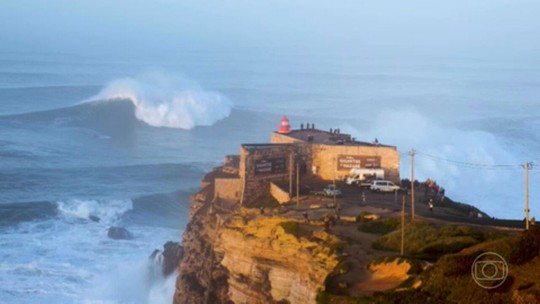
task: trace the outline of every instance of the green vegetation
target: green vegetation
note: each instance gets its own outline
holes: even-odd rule
[[[429,298],[428,295],[414,291],[400,291],[402,292],[388,293],[376,293],[372,296],[353,296],[335,295],[324,292],[319,293],[316,299],[316,304],[363,304],[382,303],[387,304],[400,303],[404,304],[417,303],[433,303],[437,304],[448,303],[443,301],[436,301]]]
[[[408,273],[411,277],[399,285],[394,291],[384,292],[377,292],[369,296],[350,296],[325,292],[320,292],[317,297],[317,303],[340,304],[381,303],[540,303],[540,286],[537,275],[540,270],[540,226],[532,226],[530,230],[522,232],[519,236],[504,237],[503,233],[489,232],[461,225],[440,225],[427,222],[418,221],[406,225],[406,258],[397,256],[377,258],[372,264],[399,262],[407,262],[412,266]],[[481,288],[473,279],[472,274],[473,264],[478,255],[485,252],[494,252],[502,256],[509,263],[509,275],[502,285],[492,290]],[[379,238],[374,244],[374,248],[386,250],[399,251],[401,234],[399,229]],[[377,233],[392,226],[391,222],[380,220],[359,220],[359,230]],[[424,260],[429,259],[435,263],[430,267]],[[398,223],[394,228],[400,228]],[[337,269],[345,265],[338,265]]]
[[[273,196],[268,193],[269,194],[264,194],[257,196],[252,199],[247,200],[245,204],[245,207],[250,208],[257,208],[257,209],[262,206],[266,208],[267,208],[271,209],[280,207],[279,203]]]
[[[503,234],[490,232],[485,232],[465,226],[460,226],[438,225],[431,223],[418,221],[405,226],[405,250],[408,255],[430,259],[436,259],[445,254],[458,252],[463,249],[486,241],[495,239],[504,236]],[[401,243],[401,233],[399,230],[390,233],[380,238],[373,243],[373,248],[381,250],[399,251]]]
[[[395,230],[400,227],[400,220],[397,218],[389,218],[384,220],[366,221],[363,222],[359,225],[358,230],[368,233],[379,234],[386,234]]]
[[[370,221],[366,219],[365,216],[369,214],[368,213],[363,211],[359,213],[360,214],[356,216],[356,222],[360,223],[361,222]]]
[[[430,269],[417,276],[418,280],[422,281],[422,286],[417,290],[409,293],[396,292],[380,294],[375,302],[392,302],[398,295],[401,303],[408,303],[417,302],[418,297],[430,298],[430,302],[461,303],[506,303],[510,302],[521,303],[537,303],[540,299],[540,286],[537,286],[537,273],[540,266],[539,252],[535,245],[540,237],[540,229],[534,228],[524,232],[518,237],[506,237],[488,241],[466,249],[459,253],[443,255]],[[476,257],[483,252],[496,252],[508,261],[515,264],[509,267],[510,273],[502,285],[493,290],[489,290],[479,287],[472,278],[471,270]],[[526,250],[532,250],[535,254],[525,254]],[[523,254],[520,259],[512,260],[512,257],[516,258],[519,254]],[[472,235],[478,235],[477,231],[473,231]],[[486,235],[487,239],[492,235]]]
[[[504,293],[506,288],[511,285],[513,281],[512,277],[508,277],[503,286],[495,292],[479,287],[472,278],[471,272],[471,268],[477,254],[457,254],[443,256],[434,266],[430,271],[420,276],[421,280],[425,283],[419,291],[430,296],[430,298],[449,303],[505,303],[510,302],[511,295]]]
[[[316,298],[316,303],[319,304],[363,304],[374,303],[370,297],[354,297],[339,295],[335,295],[325,292],[319,292]]]
[[[293,221],[287,221],[289,222],[284,222],[280,223],[281,227],[285,230],[284,231],[296,237],[298,237],[299,233],[299,230],[298,223]]]
[[[346,261],[341,261],[336,267],[334,271],[339,274],[343,274],[348,272],[350,269],[350,264]]]
[[[325,304],[330,303],[330,299],[331,295],[325,292],[319,292],[317,295],[316,299],[316,303],[319,304]]]
[[[533,226],[528,230],[523,232],[516,245],[512,249],[510,253],[509,260],[510,263],[518,265],[526,263],[539,254],[540,250],[540,226]]]

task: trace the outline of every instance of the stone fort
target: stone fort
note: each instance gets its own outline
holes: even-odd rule
[[[283,117],[278,131],[272,132],[270,143],[256,144],[241,144],[240,149],[240,154],[226,156],[223,166],[223,174],[215,178],[214,198],[222,199],[248,206],[252,203],[270,194],[280,203],[288,202],[294,195],[292,188],[298,175],[302,180],[306,177],[314,177],[330,181],[346,176],[352,168],[380,168],[384,170],[386,179],[396,182],[400,180],[399,174],[400,156],[395,146],[381,144],[376,141],[371,143],[358,141],[350,135],[341,133],[339,129],[327,131],[316,129],[314,124],[301,125],[299,129],[292,129],[287,118]]]

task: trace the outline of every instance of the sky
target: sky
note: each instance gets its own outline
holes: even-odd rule
[[[0,1],[0,52],[63,52],[81,54],[151,54],[179,50],[215,50],[219,51],[264,50],[358,54],[375,55],[386,53],[398,56],[410,54],[443,56],[483,57],[487,55],[500,56],[511,61],[540,52],[540,22],[537,16],[540,6],[540,1],[521,0],[435,1],[430,0],[394,1],[385,0],[369,1],[256,1],[182,1],[160,0],[151,1],[101,0],[25,0],[9,1]]]

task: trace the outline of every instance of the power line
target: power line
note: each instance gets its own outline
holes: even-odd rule
[[[418,151],[415,151],[418,156],[429,158],[435,160],[454,164],[464,166],[475,168],[490,169],[518,169],[522,167],[522,164],[513,164],[515,165],[507,164],[493,164],[479,163],[467,162],[456,160],[449,159],[441,157]]]

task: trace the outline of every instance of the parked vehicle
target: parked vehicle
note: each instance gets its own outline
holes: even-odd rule
[[[370,187],[371,190],[375,192],[392,192],[400,190],[400,187],[394,184],[393,182],[385,180],[376,180],[374,181],[373,181]]]
[[[384,169],[376,169],[358,168],[354,168],[350,170],[348,177],[345,180],[348,185],[357,185],[363,187],[369,188],[371,185],[373,180],[380,180],[384,179]]]
[[[323,189],[323,195],[329,197],[334,197],[332,196],[341,197],[342,195],[342,194],[341,190],[333,186],[335,185],[331,184],[329,185]]]

